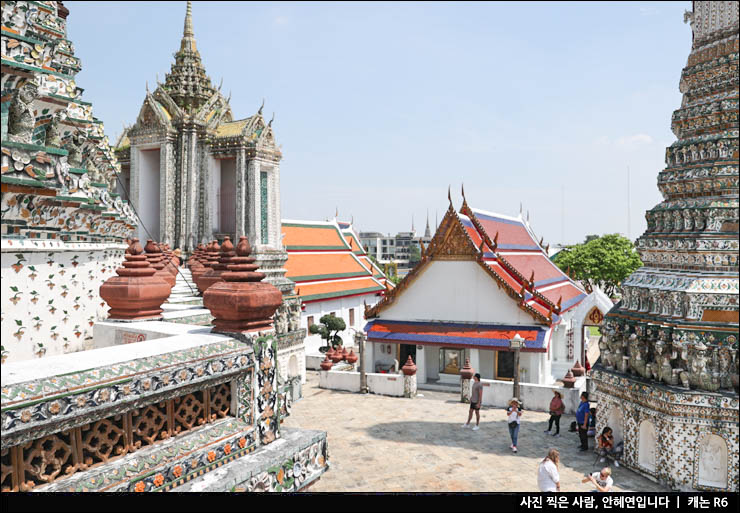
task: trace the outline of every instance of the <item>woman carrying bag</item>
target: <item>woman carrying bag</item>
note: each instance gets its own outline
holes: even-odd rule
[[[507,414],[507,418],[510,436],[511,436],[512,443],[510,447],[515,454],[517,451],[517,444],[520,425],[520,420],[522,412],[521,403],[517,398],[513,398],[508,402]]]
[[[550,418],[548,422],[548,429],[544,432],[551,435],[559,438],[560,423],[560,419],[565,409],[561,393],[554,389],[554,395],[549,407],[550,414]],[[553,424],[554,422],[556,430],[555,433],[551,433]]]

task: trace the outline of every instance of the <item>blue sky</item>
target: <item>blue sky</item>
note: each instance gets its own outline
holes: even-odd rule
[[[630,238],[634,239],[645,230],[644,212],[662,200],[656,186],[657,173],[664,168],[664,149],[676,139],[670,131],[671,112],[680,106],[679,77],[691,47],[691,30],[682,19],[691,2],[685,2],[571,3],[443,3],[409,2],[387,3],[193,2],[194,31],[205,68],[216,85],[223,78],[223,91],[232,93],[231,106],[237,120],[255,113],[264,97],[267,117],[276,112],[274,127],[285,158],[281,165],[282,216],[291,219],[327,219],[338,209],[342,220],[353,216],[358,230],[392,232],[410,229],[412,214],[418,231],[422,231],[427,210],[441,218],[447,206],[447,187],[451,184],[455,207],[461,205],[460,185],[464,182],[469,205],[514,216],[522,202],[536,234],[551,243],[583,241],[586,234],[627,233],[627,165],[631,180]],[[148,80],[150,88],[168,72],[182,35],[185,2],[69,2],[68,35],[84,65],[76,80],[112,140],[137,117]]]

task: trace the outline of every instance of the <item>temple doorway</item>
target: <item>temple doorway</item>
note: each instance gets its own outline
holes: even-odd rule
[[[514,376],[514,351],[500,351],[495,351],[494,374],[494,378],[498,380],[513,380]]]
[[[139,184],[138,211],[141,221],[138,230],[140,240],[145,241],[150,238],[156,241],[160,241],[160,151],[160,147],[139,150],[139,173],[140,180]]]
[[[584,368],[587,357],[590,367],[594,365],[599,356],[598,340],[601,335],[601,325],[605,316],[598,307],[594,306],[588,313],[584,319],[581,330],[581,336],[580,361]]]
[[[220,184],[218,197],[220,217],[219,224],[219,232],[223,234],[229,234],[233,239],[235,232],[236,208],[236,167],[234,158],[220,160]]]
[[[411,356],[415,364],[417,363],[416,356],[416,344],[399,344],[399,351],[398,356],[399,368],[403,366],[406,362],[409,356]]]

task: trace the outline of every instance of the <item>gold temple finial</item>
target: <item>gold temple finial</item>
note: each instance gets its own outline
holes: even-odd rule
[[[184,25],[184,29],[183,36],[187,37],[189,36],[193,38],[194,34],[192,22],[192,5],[191,1],[187,1],[186,14]]]
[[[186,10],[186,15],[184,23],[183,37],[180,50],[183,51],[187,50],[197,52],[192,21],[192,4],[188,0]]]
[[[257,114],[260,115],[262,114],[263,108],[265,104],[265,100],[263,97],[262,103],[259,109]]]
[[[452,208],[454,209],[451,198],[451,185],[448,185],[448,199],[450,204],[450,208]]]

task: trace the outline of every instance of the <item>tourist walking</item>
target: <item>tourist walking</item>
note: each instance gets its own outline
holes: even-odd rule
[[[599,461],[604,462],[606,457],[610,457],[613,458],[615,466],[619,467],[618,459],[621,457],[623,450],[623,442],[620,441],[615,447],[612,428],[606,426],[603,430],[601,435],[597,438],[598,446],[597,452],[601,457]]]
[[[474,381],[471,392],[469,415],[466,423],[461,427],[465,428],[469,427],[474,411],[476,416],[476,425],[472,428],[475,432],[479,429],[480,415],[480,409],[482,401],[482,385],[480,381],[481,377],[479,373],[474,374]]]
[[[510,447],[514,453],[518,452],[517,447],[518,435],[520,426],[520,422],[522,411],[521,402],[516,398],[511,398],[508,404],[507,415],[508,427],[512,443]]]
[[[565,408],[562,398],[561,392],[554,390],[554,395],[549,406],[550,416],[548,423],[548,429],[544,432],[551,435],[559,438],[560,424],[560,418],[564,412]],[[555,424],[556,431],[551,434],[553,423]]]
[[[576,412],[576,420],[579,438],[580,438],[580,445],[579,450],[582,452],[588,450],[588,424],[590,413],[590,405],[588,399],[588,392],[583,391],[580,397],[581,402]]]
[[[557,449],[551,448],[546,456],[539,465],[538,470],[538,487],[541,492],[560,492],[560,481],[558,469],[559,461],[559,452]]]
[[[605,467],[600,471],[598,471],[586,476],[582,481],[582,483],[590,482],[594,484],[597,492],[609,492],[612,490],[613,482],[611,475],[611,470],[609,467]]]

